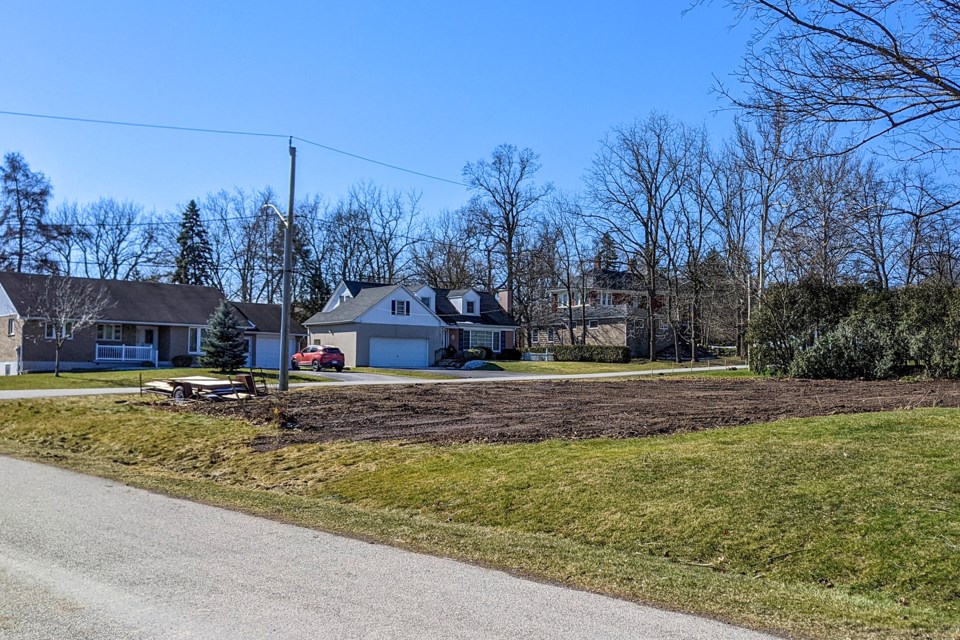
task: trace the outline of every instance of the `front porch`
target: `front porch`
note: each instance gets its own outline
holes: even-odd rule
[[[168,351],[170,327],[150,325],[112,323],[102,323],[97,325],[94,361],[98,364],[138,364],[150,362],[156,367],[162,361],[170,360],[166,353],[160,353]]]
[[[95,362],[114,363],[135,362],[137,363],[152,362],[155,367],[159,364],[158,350],[152,345],[131,345],[101,344],[96,345]]]

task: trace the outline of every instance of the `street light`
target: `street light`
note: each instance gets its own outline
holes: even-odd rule
[[[288,215],[285,220],[281,212],[273,204],[265,204],[262,209],[272,209],[285,226],[284,241],[282,291],[282,311],[280,333],[281,344],[278,383],[278,391],[286,391],[289,387],[289,369],[291,357],[289,343],[291,307],[292,242],[294,226],[294,204],[295,182],[296,150],[292,145],[292,138],[289,145],[289,151],[291,159]]]

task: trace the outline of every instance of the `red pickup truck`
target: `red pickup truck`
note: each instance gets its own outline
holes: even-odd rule
[[[291,361],[291,369],[297,369],[304,367],[310,367],[313,371],[318,371],[324,368],[335,368],[339,373],[344,367],[344,355],[339,348],[333,346],[311,345],[294,354]]]

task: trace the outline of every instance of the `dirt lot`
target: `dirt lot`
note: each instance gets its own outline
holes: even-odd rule
[[[960,407],[960,384],[945,382],[859,382],[833,381],[688,379],[684,380],[636,380],[617,382],[547,381],[542,382],[388,386],[356,386],[297,392],[282,398],[270,397],[247,403],[195,403],[170,409],[242,416],[262,424],[283,422],[287,428],[278,436],[264,436],[253,445],[264,450],[295,444],[339,440],[400,440],[439,443],[486,442],[532,442],[552,438],[635,437],[764,422],[784,418],[927,407]]]

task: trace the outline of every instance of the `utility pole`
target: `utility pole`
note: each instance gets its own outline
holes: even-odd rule
[[[289,389],[290,345],[291,293],[292,257],[294,226],[295,172],[296,164],[296,149],[292,144],[292,136],[288,142],[290,158],[290,176],[288,210],[285,226],[283,265],[282,294],[282,301],[280,364],[278,383],[278,388],[281,392]]]

